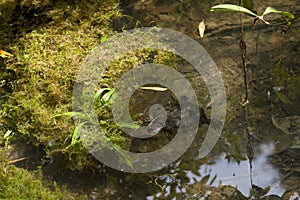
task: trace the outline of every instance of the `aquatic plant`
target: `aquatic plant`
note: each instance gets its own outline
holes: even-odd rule
[[[292,13],[278,10],[272,7],[267,7],[263,13],[262,15],[258,15],[254,6],[254,4],[252,0],[240,0],[239,5],[229,4],[222,4],[211,7],[210,11],[224,11],[237,12],[241,14],[245,14],[253,18],[254,18],[253,26],[254,25],[259,21],[263,21],[262,22],[268,25],[274,25],[264,19],[265,16],[272,13],[281,15],[286,18],[284,19],[286,20],[288,25],[288,29],[283,32],[287,32],[292,22],[288,19],[294,19],[295,17]],[[241,16],[240,17],[240,42],[239,42],[242,61],[243,65],[244,81],[245,93],[243,105],[245,105],[249,102],[248,97],[248,87],[247,76],[246,47],[246,43],[244,39],[243,24]]]
[[[97,122],[94,118],[88,114],[90,113],[78,112],[73,111],[71,112],[67,112],[53,116],[56,117],[63,116],[67,116],[75,118],[81,122],[77,123],[74,129],[70,144],[63,150],[66,150],[76,144],[81,142],[80,137],[80,132],[83,126],[87,125],[95,127]],[[122,144],[115,143],[114,138],[110,135],[112,131],[116,132],[118,127],[112,128],[111,124],[105,122],[100,124],[101,130],[98,130],[102,136],[95,138],[95,141],[101,140],[103,141],[99,141],[99,145],[101,144],[105,144],[109,141],[112,141],[112,146],[117,153],[121,161],[125,162],[128,166],[132,166],[132,162],[131,158],[122,152],[121,149]],[[114,88],[100,88],[95,94],[93,99],[93,103],[98,111],[102,114],[101,116],[103,121],[110,120],[111,116],[104,113],[101,110],[111,106],[112,97],[114,92]],[[94,148],[101,151],[102,149],[109,148],[108,146],[100,146]],[[122,137],[122,135],[118,135],[118,137]],[[120,138],[116,138],[116,140],[120,140]],[[97,131],[94,129],[93,127],[93,131]],[[109,130],[106,129],[111,129]]]
[[[249,103],[248,96],[248,91],[247,68],[246,51],[247,47],[246,42],[244,38],[244,31],[243,27],[242,14],[245,14],[253,19],[253,26],[259,22],[261,22],[269,26],[277,27],[280,23],[272,23],[266,20],[265,17],[266,15],[273,14],[281,15],[284,19],[284,24],[287,24],[287,28],[282,30],[283,33],[285,33],[290,29],[292,21],[295,17],[292,13],[278,10],[272,7],[267,7],[261,15],[257,14],[254,4],[252,0],[240,0],[239,5],[229,4],[223,4],[211,7],[210,11],[225,11],[236,12],[240,14],[240,39],[239,43],[240,53],[242,61],[244,81],[245,94],[244,99],[242,104],[243,108],[244,124],[244,130],[246,134],[247,138],[247,142],[246,146],[247,150],[247,158],[249,162],[250,168],[250,178],[251,182],[253,181],[252,172],[252,163],[254,156],[253,138],[257,137],[253,132],[253,124],[250,123],[251,117],[250,110],[249,106],[245,106]],[[255,192],[256,186],[251,183],[250,199],[257,198]],[[231,135],[223,135],[231,144],[238,140]],[[268,188],[263,189],[264,193],[260,194],[259,193],[259,197],[264,196],[268,192],[269,186]],[[277,78],[272,78],[272,84],[276,79]],[[288,101],[282,96],[283,101]],[[281,75],[278,79],[283,79]],[[259,37],[259,33],[257,37],[257,41]],[[257,44],[256,42],[256,52],[257,50]],[[272,72],[270,75],[272,76]],[[254,114],[257,115],[257,113]]]
[[[272,7],[267,7],[263,13],[262,15],[258,15],[254,9],[253,4],[254,3],[250,0],[242,0],[241,2],[241,6],[232,4],[222,4],[214,6],[209,10],[212,11],[226,11],[237,12],[242,13],[254,18],[254,25],[257,21],[261,21],[264,23],[268,25],[272,24],[263,18],[268,14],[272,13],[279,14],[283,16],[285,16],[291,19],[294,19],[294,15],[291,13],[283,11],[278,10]],[[290,24],[291,26],[291,21],[287,21],[289,26]],[[249,2],[250,7],[245,5],[249,5],[248,4],[244,2]]]

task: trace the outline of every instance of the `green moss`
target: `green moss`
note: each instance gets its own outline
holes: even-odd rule
[[[100,43],[103,38],[108,38],[115,33],[112,28],[113,21],[119,19],[122,15],[115,0],[96,1],[92,0],[83,2],[75,1],[70,4],[64,1],[46,2],[45,1],[3,1],[0,5],[1,14],[0,26],[3,27],[0,32],[5,39],[0,42],[4,45],[10,43],[8,47],[15,57],[6,64],[5,68],[13,71],[16,75],[16,80],[12,82],[13,88],[12,92],[5,94],[6,98],[1,105],[1,117],[0,138],[9,130],[13,131],[14,139],[24,139],[36,145],[45,146],[46,154],[60,160],[66,167],[76,170],[80,170],[94,161],[80,142],[70,146],[73,133],[75,127],[71,118],[66,116],[54,117],[55,115],[72,111],[72,89],[76,74],[87,55]],[[100,81],[99,86],[113,88],[118,79],[130,69],[144,63],[159,63],[174,67],[174,55],[168,52],[162,52],[146,49],[129,53],[120,59],[113,62],[105,72],[105,78]],[[124,148],[128,148],[130,140],[117,126],[114,121],[110,106],[98,109],[99,121],[105,134],[110,141]]]
[[[0,166],[1,170],[0,177],[0,199],[11,199],[15,200],[20,199],[40,199],[44,200],[53,199],[59,199],[64,200],[71,199],[75,199],[74,196],[70,195],[63,187],[58,187],[55,182],[51,184],[46,182],[41,181],[42,176],[39,170],[32,172],[26,171],[28,170],[18,168],[12,165],[9,165],[6,161],[2,159],[4,156],[4,152],[1,148],[1,153]],[[76,199],[86,199],[84,196],[77,196]]]
[[[5,70],[13,70],[16,74],[16,80],[12,82],[13,92],[2,95],[7,97],[1,105],[1,116],[0,139],[9,130],[13,130],[15,139],[23,138],[37,145],[42,144],[54,154],[63,154],[66,160],[70,161],[67,167],[75,169],[80,168],[78,162],[83,163],[88,162],[89,157],[81,144],[65,150],[65,148],[70,144],[74,127],[72,120],[64,117],[54,118],[54,115],[72,110],[72,87],[76,73],[88,53],[98,45],[102,37],[114,34],[111,23],[122,15],[115,0],[98,1],[92,0],[86,2],[76,1],[70,3],[63,1],[22,1],[18,2],[12,1],[4,1],[0,3],[1,17],[1,35],[4,39],[0,43],[6,45],[14,55],[14,59],[6,62]],[[47,146],[51,143],[51,147]]]

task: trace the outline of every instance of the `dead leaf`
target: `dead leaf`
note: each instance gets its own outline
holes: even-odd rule
[[[204,37],[205,27],[204,18],[199,24],[199,28],[198,26],[200,37],[203,38]]]
[[[161,92],[164,91],[168,90],[168,88],[160,87],[145,87],[141,86],[140,88],[139,86],[139,89],[148,90],[161,91]]]
[[[6,58],[7,57],[13,57],[13,55],[5,51],[1,50],[0,51],[0,57]]]

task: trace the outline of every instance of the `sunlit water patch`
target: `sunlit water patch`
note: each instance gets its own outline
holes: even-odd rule
[[[207,164],[200,166],[198,172],[201,175],[196,175],[190,171],[186,171],[186,174],[189,179],[191,184],[195,183],[195,181],[199,181],[205,176],[209,175],[210,179],[209,178],[208,183],[212,182],[211,185],[216,187],[220,185],[230,185],[236,187],[243,195],[248,196],[250,191],[251,185],[251,173],[249,160],[239,162],[238,164],[236,161],[229,161],[225,158],[226,154],[223,154],[210,160],[214,163],[212,164]],[[275,147],[274,143],[270,143],[268,144],[263,144],[259,146],[260,154],[255,157],[252,162],[252,180],[253,184],[261,188],[271,187],[270,188],[269,194],[273,194],[281,196],[285,191],[284,187],[280,184],[280,180],[282,176],[278,170],[268,161],[268,158],[272,153]]]
[[[270,162],[270,156],[274,151],[275,147],[275,143],[269,142],[271,143],[264,143],[257,147],[257,152],[252,161],[252,173],[249,160],[241,161],[239,163],[234,160],[227,160],[224,152],[221,155],[213,157],[205,164],[200,166],[196,174],[190,170],[186,170],[185,173],[188,180],[188,185],[192,185],[198,182],[200,182],[206,177],[210,177],[206,182],[206,186],[218,187],[224,185],[229,185],[238,189],[244,196],[249,197],[251,189],[251,184],[259,188],[267,190],[268,186],[270,188],[268,192],[264,195],[275,195],[282,196],[286,190],[285,189],[281,182],[284,177],[285,176],[278,171]],[[164,192],[160,192],[154,195],[149,196],[145,199],[150,200],[163,197],[168,197],[171,192],[171,185],[164,188]],[[186,193],[185,187],[176,187],[176,193]]]

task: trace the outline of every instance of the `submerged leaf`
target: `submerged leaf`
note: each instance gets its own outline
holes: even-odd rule
[[[275,91],[276,94],[283,103],[286,104],[292,105],[293,104],[286,95],[278,91]]]
[[[232,4],[222,4],[215,6],[211,7],[210,11],[229,11],[238,12],[242,13],[247,14],[253,17],[258,17],[258,15],[250,10],[241,6],[236,5]]]

